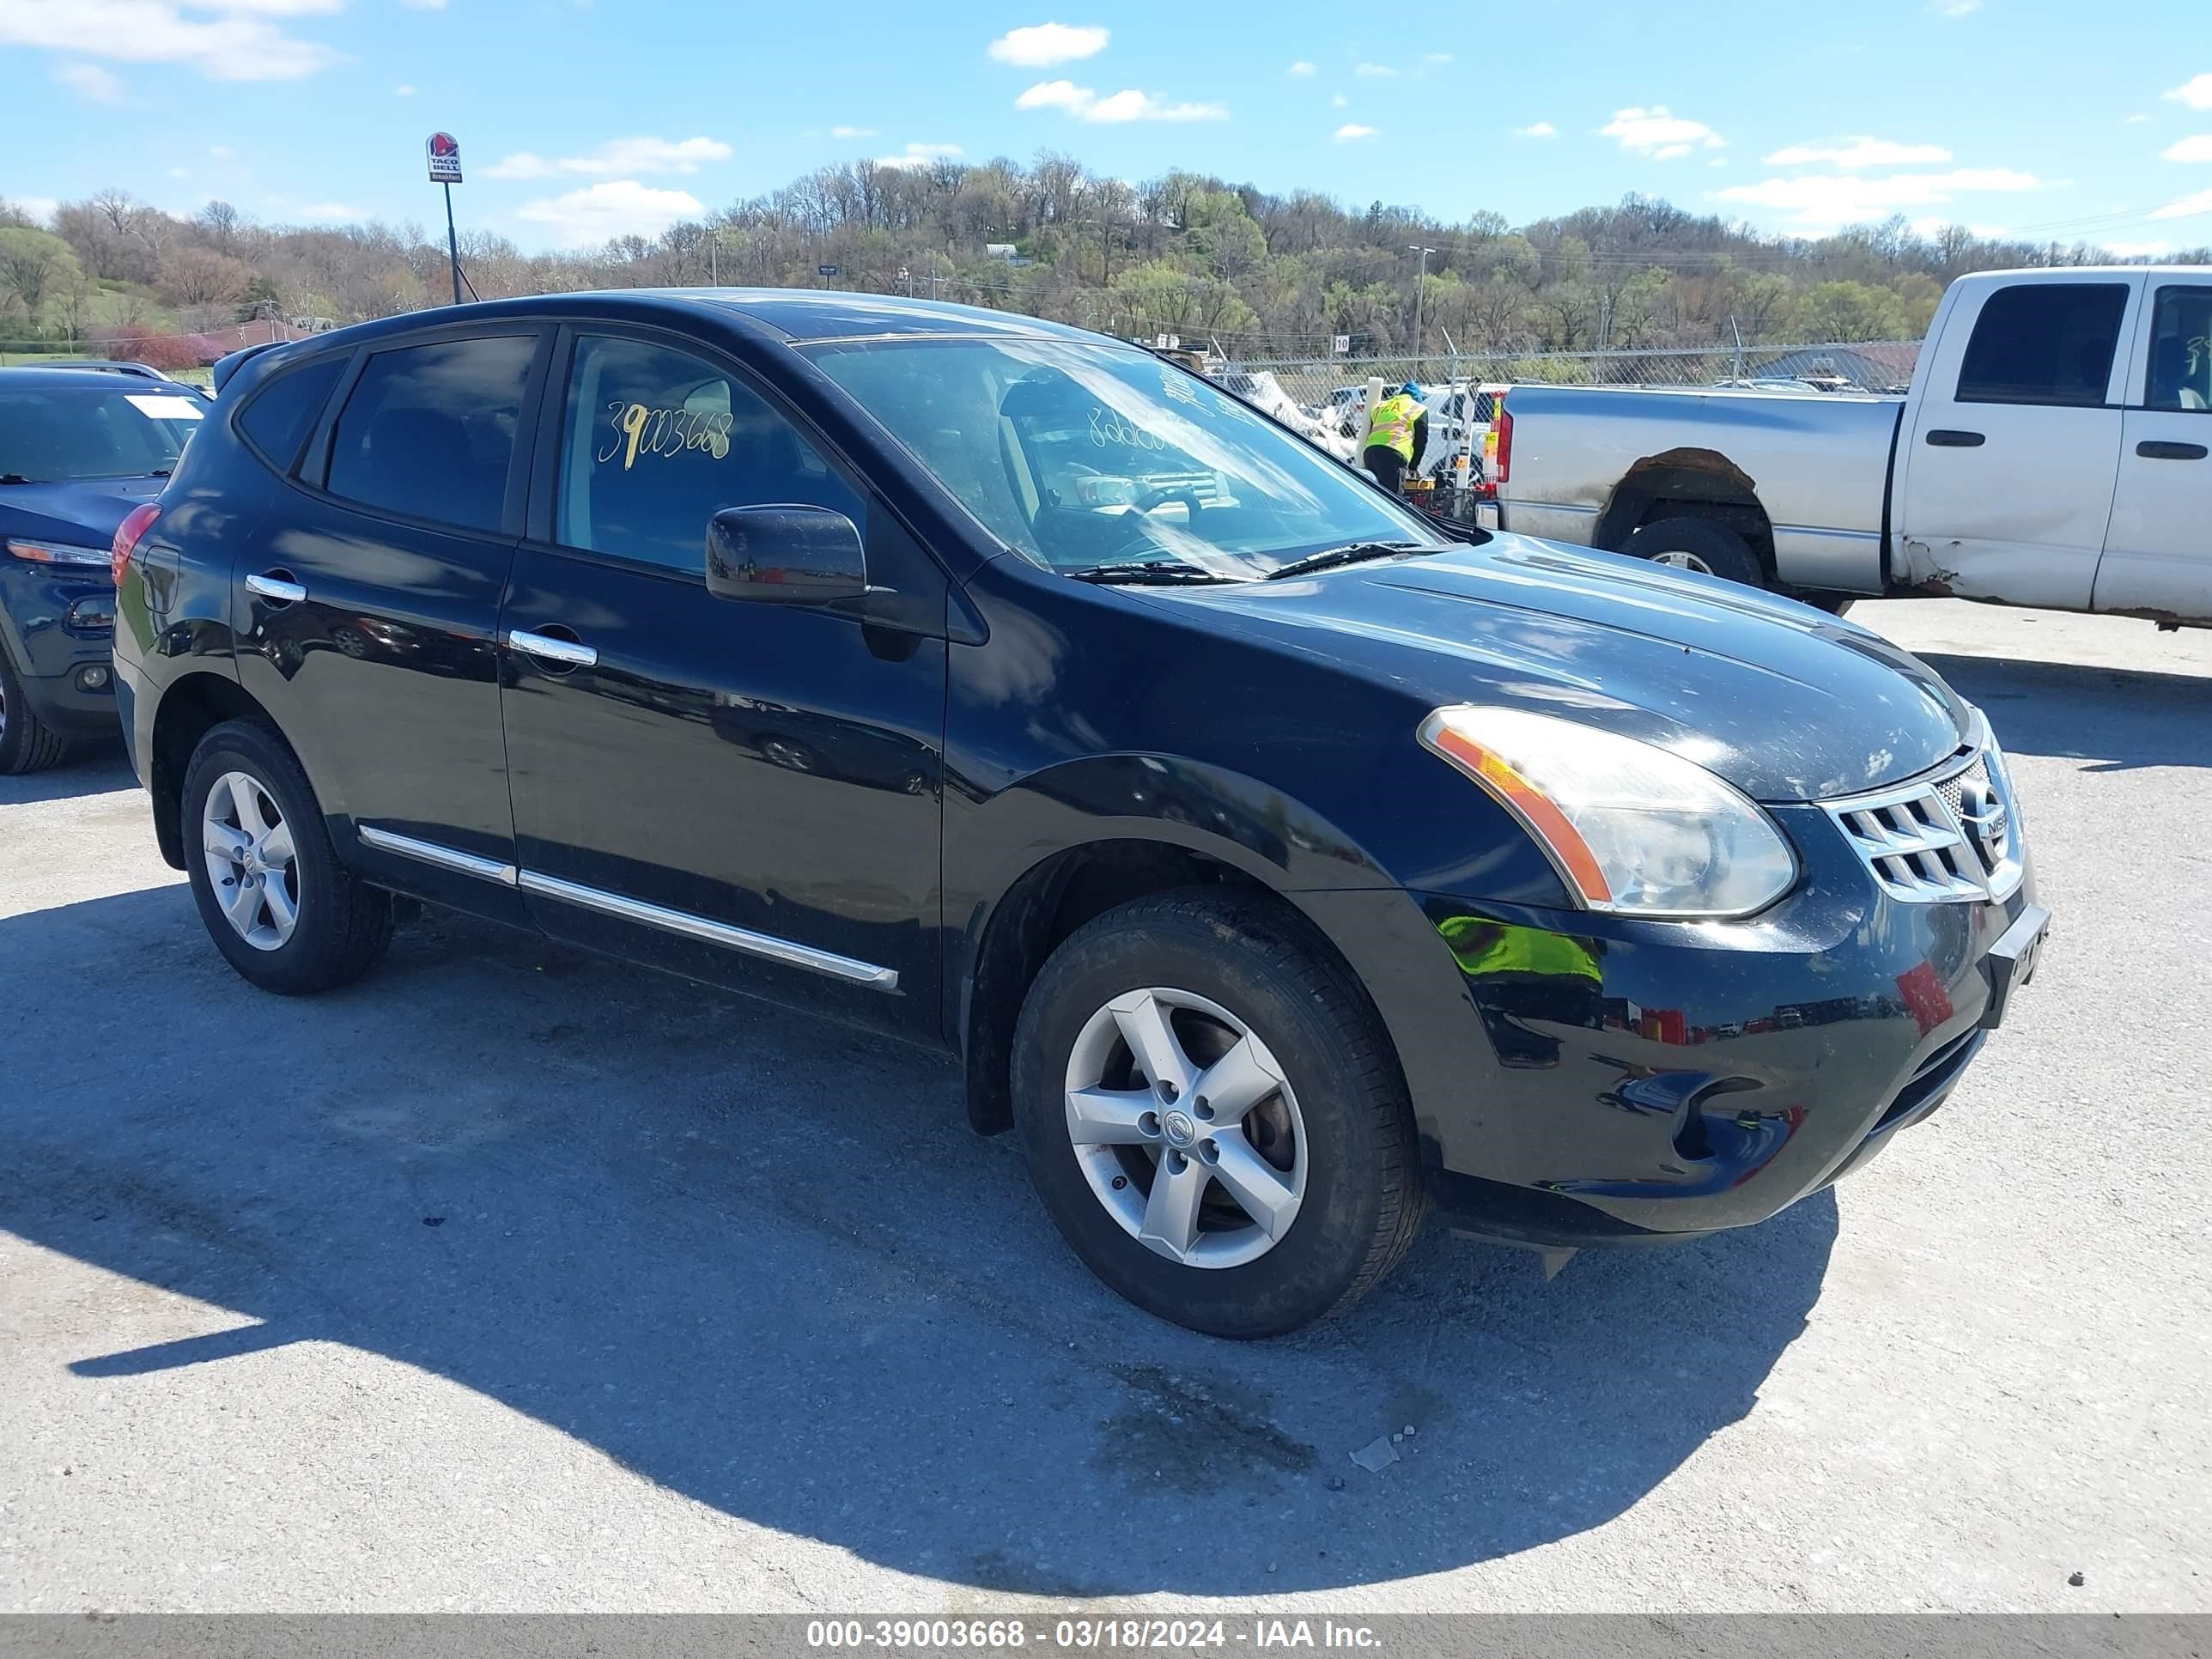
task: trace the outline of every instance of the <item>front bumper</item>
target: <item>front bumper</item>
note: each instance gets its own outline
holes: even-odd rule
[[[119,728],[111,674],[103,672],[96,687],[82,685],[79,676],[88,668],[107,669],[112,647],[114,590],[105,576],[71,572],[66,568],[34,564],[0,556],[0,629],[27,701],[40,722],[66,738],[112,735]]]
[[[1761,1221],[1848,1172],[1942,1103],[1982,1048],[1992,994],[1988,953],[2034,902],[2032,869],[2002,902],[1913,903],[1884,895],[1818,807],[1773,809],[1799,848],[1805,877],[1791,896],[1762,916],[1736,923],[1662,923],[1481,903],[1435,893],[1309,895],[1373,994],[1401,1053],[1438,1207],[1462,1230],[1553,1247],[1692,1237]]]

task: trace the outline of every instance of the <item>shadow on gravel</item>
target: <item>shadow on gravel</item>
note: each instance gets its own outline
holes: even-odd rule
[[[98,984],[99,1039],[58,1045],[13,994],[0,1000],[0,1225],[56,1252],[231,1310],[251,1324],[173,1309],[160,1341],[114,1352],[90,1340],[70,1369],[122,1413],[180,1387],[268,1387],[266,1351],[310,1340],[343,1344],[451,1379],[600,1449],[630,1471],[718,1510],[910,1574],[1048,1597],[1322,1589],[1435,1572],[1529,1548],[1602,1523],[1642,1499],[1717,1431],[1741,1418],[1819,1296],[1838,1218],[1826,1194],[1751,1232],[1669,1249],[1582,1255],[1547,1285],[1533,1257],[1429,1232],[1391,1283],[1331,1327],[1279,1342],[1239,1347],[1161,1325],[1112,1298],[1073,1261],[1030,1195],[1009,1140],[978,1141],[962,1123],[953,1072],[905,1048],[443,915],[404,931],[387,964],[354,989],[307,1003],[261,996],[222,967],[179,886],[0,920],[0,982]],[[1400,1461],[1371,1474],[1349,1455],[1381,1437]]]
[[[1998,658],[1931,653],[1921,658],[1962,695],[1984,708],[2005,748],[2009,751],[2095,762],[2090,772],[2118,771],[2153,766],[2212,766],[2212,678]]]
[[[62,764],[49,770],[15,776],[0,775],[0,806],[42,803],[137,787],[119,740],[111,743],[78,744]]]

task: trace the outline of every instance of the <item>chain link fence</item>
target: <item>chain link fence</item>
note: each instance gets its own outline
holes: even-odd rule
[[[1500,354],[1357,358],[1347,356],[1295,360],[1231,360],[1223,372],[1255,377],[1265,373],[1295,402],[1317,413],[1361,398],[1370,377],[1394,386],[1410,380],[1422,383],[1540,384],[1676,387],[1759,386],[1777,389],[1900,393],[1909,386],[1920,348],[1917,342],[1863,343],[1529,354]]]

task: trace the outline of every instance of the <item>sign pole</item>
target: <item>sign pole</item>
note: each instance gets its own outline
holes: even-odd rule
[[[458,256],[458,246],[451,198],[451,184],[442,185],[448,226],[449,250],[453,305],[462,304],[462,281]]]

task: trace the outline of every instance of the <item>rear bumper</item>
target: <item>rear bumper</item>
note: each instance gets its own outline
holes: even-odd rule
[[[2032,873],[2002,903],[1904,903],[1884,897],[1814,809],[1778,809],[1803,854],[1807,881],[1777,909],[1741,924],[1664,924],[1486,905],[1433,893],[1305,896],[1338,912],[1323,919],[1369,987],[1399,1049],[1438,1208],[1461,1230],[1550,1247],[1658,1242],[1755,1224],[1840,1178],[1941,1106],[1983,1048],[1991,988],[1984,958],[2033,897]]]

